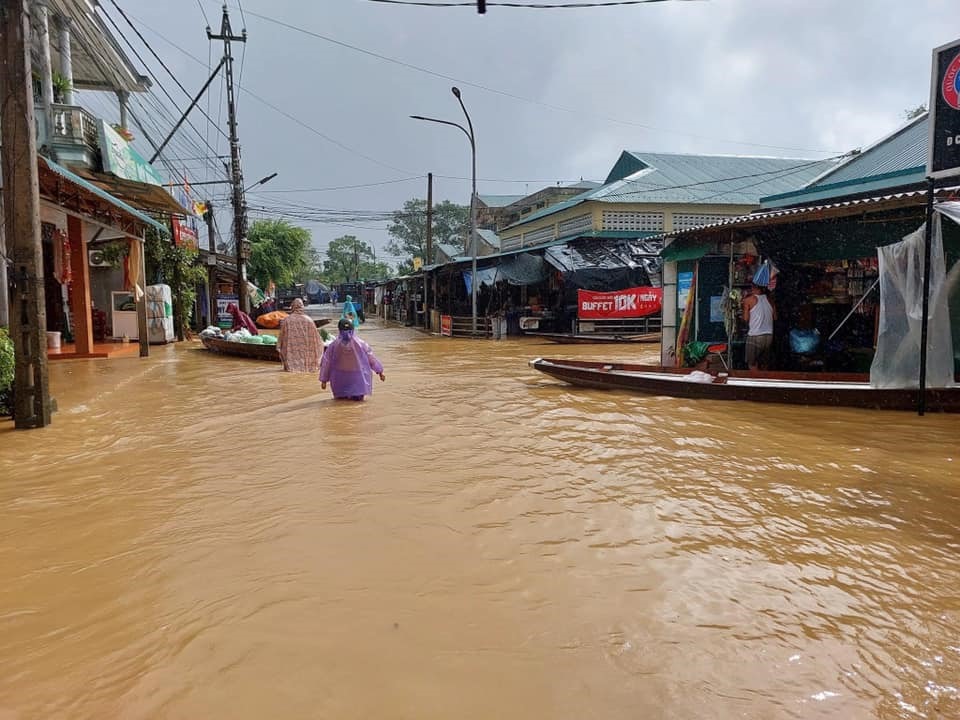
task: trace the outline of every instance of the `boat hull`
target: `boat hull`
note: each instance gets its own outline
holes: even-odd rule
[[[226,341],[221,339],[204,336],[201,340],[205,348],[215,353],[264,361],[279,362],[281,357],[275,345],[261,345]]]
[[[575,335],[556,333],[524,332],[525,335],[540,338],[560,344],[618,344],[641,343],[659,343],[661,339],[660,332],[637,335]]]
[[[603,389],[621,389],[643,394],[695,399],[732,400],[785,404],[899,410],[917,410],[917,389],[881,389],[871,387],[861,375],[774,374],[752,375],[732,373],[728,378],[710,383],[693,382],[685,379],[690,370],[677,371],[651,366],[539,358],[530,362],[531,367],[550,376],[576,386]],[[928,412],[960,413],[960,388],[927,389],[926,402]]]

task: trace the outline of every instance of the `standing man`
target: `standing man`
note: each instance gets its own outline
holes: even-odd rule
[[[773,326],[776,319],[776,310],[768,298],[766,288],[753,283],[750,295],[743,302],[744,319],[748,325],[748,332],[746,344],[746,359],[748,367],[751,371],[769,369],[773,336]]]

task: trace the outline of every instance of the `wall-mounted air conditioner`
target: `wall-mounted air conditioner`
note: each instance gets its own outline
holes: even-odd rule
[[[88,250],[88,259],[90,267],[111,267],[113,264],[105,259],[103,251],[94,249]]]

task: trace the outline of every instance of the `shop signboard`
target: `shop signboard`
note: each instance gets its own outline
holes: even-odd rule
[[[453,333],[453,327],[452,316],[448,315],[441,315],[440,322],[440,335],[443,336],[452,337]]]
[[[103,120],[98,120],[98,131],[103,170],[120,178],[158,186],[162,185],[162,179],[153,166],[142,157],[127,141]]]
[[[662,305],[662,289],[651,287],[636,287],[612,292],[597,292],[585,290],[578,290],[578,319],[621,319],[645,317],[660,312]]]
[[[188,219],[183,219],[175,215],[172,220],[173,237],[174,241],[177,246],[184,246],[196,250],[198,247],[198,236],[195,227],[191,227]]]
[[[233,325],[233,318],[231,314],[227,312],[227,306],[232,303],[236,303],[238,299],[237,294],[218,294],[217,299],[217,326],[225,330],[229,330]]]
[[[932,72],[931,77],[929,151],[927,165],[927,176],[933,178],[941,178],[960,175],[960,39],[933,50]]]

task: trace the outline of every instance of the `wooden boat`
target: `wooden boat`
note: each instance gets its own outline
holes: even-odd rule
[[[637,343],[659,343],[661,339],[661,332],[633,335],[605,335],[583,334],[577,335],[558,333],[534,332],[525,332],[524,335],[542,338],[560,344],[614,344]]]
[[[644,394],[686,398],[721,400],[742,400],[771,403],[898,410],[917,410],[917,389],[883,389],[871,387],[864,374],[788,373],[750,373],[733,371],[727,376],[714,376],[713,381],[704,383],[691,380],[689,369],[672,369],[648,365],[539,358],[529,362],[534,369],[576,386],[604,389],[622,389]],[[929,412],[960,412],[960,386],[952,388],[927,389],[926,402]]]
[[[220,338],[208,337],[202,337],[201,340],[205,348],[216,353],[259,360],[279,362],[280,356],[276,346],[226,341]]]

